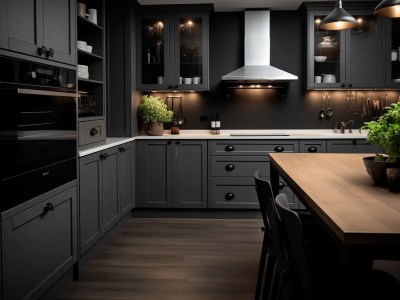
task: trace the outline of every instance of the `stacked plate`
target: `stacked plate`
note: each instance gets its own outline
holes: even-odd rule
[[[78,78],[89,79],[89,75],[88,66],[86,65],[79,65],[78,63],[78,67],[77,74]]]
[[[77,43],[77,48],[84,51],[87,51],[87,43],[86,41],[82,41],[78,40]]]

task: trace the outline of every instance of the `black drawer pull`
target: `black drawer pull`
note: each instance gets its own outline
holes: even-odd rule
[[[37,49],[37,53],[40,57],[41,56],[47,52],[47,48],[44,46],[41,47]]]
[[[43,216],[45,215],[50,211],[54,211],[54,207],[52,203],[50,202],[48,203],[47,203],[43,210],[43,214],[42,212],[41,217],[45,217]]]
[[[231,171],[235,169],[235,166],[233,164],[229,164],[225,166],[225,170],[227,171]]]
[[[283,189],[286,185],[284,184],[286,183],[280,182],[279,181],[278,187],[279,185],[279,190]]]
[[[313,153],[317,152],[318,148],[317,150],[317,147],[313,146],[310,147],[306,150],[311,153]]]
[[[284,150],[284,147],[280,146],[276,146],[274,149],[275,152],[284,152],[285,148]]]
[[[119,147],[118,151],[119,149],[119,153],[120,151],[122,153],[126,151],[127,150],[123,147]]]
[[[179,145],[180,143],[180,141],[176,141],[176,144]]]
[[[235,197],[236,196],[232,193],[228,193],[225,195],[225,199],[229,201],[234,199]]]
[[[94,136],[98,134],[98,130],[96,128],[92,128],[90,131],[90,136]]]
[[[106,153],[102,153],[104,154],[100,154],[100,159],[102,160],[106,160],[108,158],[108,154]]]
[[[229,145],[225,147],[225,151],[230,152],[234,151],[235,149],[236,148],[232,145]]]
[[[51,48],[48,49],[50,50],[45,51],[46,58],[53,57],[54,57],[54,50]]]

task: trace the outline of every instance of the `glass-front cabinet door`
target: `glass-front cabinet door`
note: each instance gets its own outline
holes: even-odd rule
[[[320,23],[330,11],[312,11],[308,13],[307,74],[307,89],[364,88],[383,88],[383,60],[382,56],[383,50],[383,19],[373,15],[370,11],[362,10],[348,10],[357,20],[358,26],[352,30],[328,31],[320,28]]]
[[[386,26],[385,30],[386,36],[386,40],[385,55],[384,55],[386,71],[385,77],[385,81],[386,87],[391,88],[400,88],[400,19],[386,19]]]
[[[345,79],[345,66],[344,62],[345,58],[345,47],[344,43],[345,39],[345,33],[342,31],[328,31],[320,28],[320,23],[330,11],[325,12],[311,12],[308,19],[308,36],[309,40],[308,47],[308,67],[307,88],[336,88],[341,86]]]
[[[169,82],[171,81],[169,72],[170,66],[169,53],[170,49],[169,42],[169,18],[162,16],[152,16],[148,17],[142,17],[140,21],[140,46],[138,49],[138,85],[144,89],[155,90],[166,89]]]
[[[201,91],[208,90],[209,86],[208,79],[208,53],[209,25],[208,14],[204,13],[192,13],[188,14],[168,13],[159,16],[151,15],[140,16],[139,26],[138,63],[137,86],[139,90],[155,90],[159,91],[168,90]]]
[[[175,47],[174,51],[175,55],[174,80],[174,88],[189,90],[203,90],[208,89],[208,15],[204,14],[189,14],[185,15],[177,15],[175,18],[174,27],[176,39],[175,40]]]

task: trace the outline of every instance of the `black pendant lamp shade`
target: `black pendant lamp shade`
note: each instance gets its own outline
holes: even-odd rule
[[[390,18],[399,18],[400,16],[400,0],[384,0],[378,4],[375,9],[375,14],[385,17]]]
[[[354,28],[358,26],[356,19],[347,12],[342,8],[342,2],[341,0],[337,0],[336,3],[335,8],[327,17],[322,20],[320,24],[320,28],[327,30],[341,30],[350,29]]]

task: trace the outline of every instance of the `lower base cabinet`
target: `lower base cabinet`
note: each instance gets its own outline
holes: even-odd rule
[[[134,150],[133,143],[130,142],[88,155],[80,158],[79,166],[80,170],[80,197],[79,206],[80,210],[79,214],[80,228],[80,255],[84,255],[88,250],[124,216],[131,211],[134,205]]]
[[[203,140],[161,140],[137,141],[138,181],[138,207],[143,208],[207,208],[207,141]]]
[[[0,298],[5,300],[26,299],[38,299],[77,262],[77,191],[75,185],[63,190],[57,189],[40,197],[39,203],[25,210],[3,219],[2,226],[2,255],[1,259],[2,269],[2,294]]]

